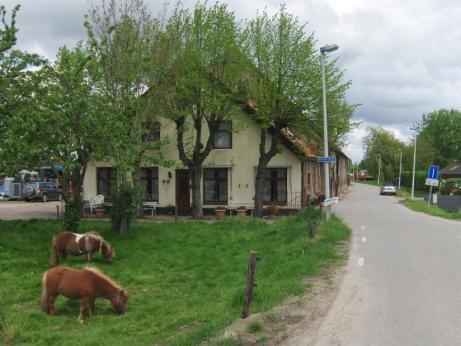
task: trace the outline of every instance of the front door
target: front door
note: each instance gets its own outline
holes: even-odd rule
[[[189,170],[176,170],[176,203],[178,214],[182,215],[189,214],[190,210],[190,187]]]

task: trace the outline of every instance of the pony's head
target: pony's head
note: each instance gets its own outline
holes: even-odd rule
[[[105,260],[107,264],[111,264],[113,261],[115,257],[115,250],[108,242],[104,241],[103,242],[101,245],[101,247],[102,255]]]
[[[127,308],[127,301],[129,297],[128,292],[123,289],[118,289],[117,294],[113,296],[110,297],[111,304],[112,304],[115,310],[118,314],[122,314],[126,312]]]

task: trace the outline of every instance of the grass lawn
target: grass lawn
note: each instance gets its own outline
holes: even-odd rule
[[[27,221],[0,221],[0,339],[5,344],[50,345],[151,345],[155,344],[182,345],[196,345],[214,335],[241,315],[249,250],[256,250],[261,258],[256,270],[257,286],[251,311],[255,312],[270,309],[288,296],[302,293],[306,288],[301,282],[301,277],[320,274],[330,264],[340,259],[334,247],[350,238],[350,231],[340,220],[334,219],[328,224],[322,223],[314,240],[307,240],[307,212],[279,220],[273,224],[250,218],[240,220],[235,217],[217,223],[193,222],[136,223],[131,234],[120,236],[110,233],[109,222],[87,221],[81,222],[81,231],[98,230],[116,249],[117,257],[113,265],[105,265],[96,254],[93,264],[108,274],[130,293],[128,312],[122,316],[116,315],[107,300],[97,299],[95,315],[85,321],[84,326],[75,323],[80,303],[61,296],[56,301],[56,316],[48,316],[39,309],[42,273],[49,269],[50,242],[53,235],[61,230],[60,221],[31,220]],[[71,257],[65,265],[75,268],[84,268],[84,257]],[[225,345],[236,345],[230,339]]]
[[[447,212],[441,209],[434,205],[428,206],[427,201],[406,199],[401,202],[409,208],[415,211],[421,212],[435,216],[453,220],[461,220],[461,213],[453,213]]]

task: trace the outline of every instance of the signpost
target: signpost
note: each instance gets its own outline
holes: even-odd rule
[[[432,191],[433,186],[437,187],[439,183],[438,176],[439,170],[439,166],[435,165],[429,165],[428,175],[426,179],[426,185],[430,186],[430,189],[428,201],[428,207],[429,207],[431,203]]]
[[[323,203],[325,205],[323,206],[327,206],[336,205],[338,203],[339,199],[338,197],[331,197],[333,198],[325,199]]]
[[[320,163],[325,163],[334,162],[336,161],[336,157],[334,156],[330,156],[328,157],[317,157],[317,162]]]

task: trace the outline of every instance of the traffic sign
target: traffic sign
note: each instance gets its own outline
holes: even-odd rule
[[[326,206],[335,205],[338,203],[339,199],[338,197],[332,197],[334,198],[325,199],[323,203],[325,207]]]
[[[433,186],[437,187],[439,184],[439,180],[437,179],[426,178],[426,180],[425,185],[429,186]]]
[[[438,178],[439,166],[435,165],[430,165],[428,172],[428,174],[427,178],[431,179],[435,179],[436,180]]]
[[[334,156],[331,156],[327,157],[317,157],[317,162],[320,163],[334,162],[336,161],[336,157]]]

